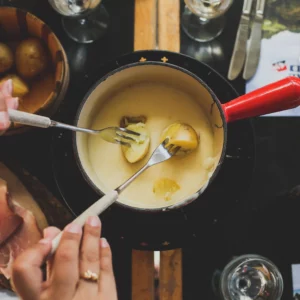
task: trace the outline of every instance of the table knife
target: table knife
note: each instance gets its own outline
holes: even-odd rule
[[[241,72],[244,65],[246,54],[248,35],[249,37],[250,16],[253,0],[244,0],[242,14],[239,25],[236,38],[232,56],[229,69],[228,75],[228,79],[233,80],[238,77]]]
[[[248,51],[247,52],[245,66],[243,74],[243,78],[246,80],[250,79],[256,72],[258,66],[260,55],[261,46],[262,32],[262,27],[263,23],[264,15],[265,4],[266,0],[257,0],[255,16],[253,22],[250,35]]]

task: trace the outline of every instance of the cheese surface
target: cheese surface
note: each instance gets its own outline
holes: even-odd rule
[[[141,161],[131,164],[125,159],[120,146],[106,142],[96,135],[90,135],[88,139],[88,152],[89,160],[102,185],[98,187],[104,192],[114,189],[124,182],[144,165],[160,142],[161,135],[165,128],[171,124],[179,121],[191,125],[200,137],[199,147],[186,156],[176,156],[167,161],[149,168],[121,193],[118,201],[134,207],[149,208],[158,208],[167,206],[182,200],[198,191],[207,181],[211,174],[216,161],[213,155],[214,140],[212,126],[200,104],[201,99],[196,99],[187,93],[173,87],[155,82],[149,82],[135,84],[119,91],[110,98],[104,102],[92,123],[92,129],[99,129],[111,126],[119,126],[123,116],[138,116],[143,115],[147,117],[146,125],[151,137],[149,152]],[[162,194],[160,198],[153,190],[155,182],[161,178],[167,178],[176,182],[180,188],[173,193],[168,202]]]

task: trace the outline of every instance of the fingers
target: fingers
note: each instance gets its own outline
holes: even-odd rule
[[[11,97],[12,96],[13,88],[13,84],[11,79],[9,79],[7,80],[0,85],[0,89],[3,94],[3,96],[7,97]]]
[[[8,108],[15,109],[17,109],[18,105],[18,98],[12,98],[12,94],[13,88],[12,81],[11,79],[6,81],[0,85],[0,131],[5,130],[10,127],[10,122],[9,117],[7,111]]]
[[[82,276],[84,276],[85,272],[90,271],[94,273],[99,277],[100,265],[99,242],[101,231],[101,224],[100,220],[98,216],[92,216],[88,218],[88,219],[84,227],[84,232],[83,236],[81,249],[80,254],[80,265],[79,267],[81,279],[79,285],[79,290],[84,290],[84,294],[90,295],[91,297],[95,296],[98,292],[98,284],[94,282],[83,279]]]
[[[48,239],[51,241],[61,232],[58,228],[54,227],[48,227],[43,230],[43,232],[44,238]],[[53,264],[53,256],[47,260],[47,281],[50,277]],[[48,281],[47,283],[43,285],[47,286],[49,285],[49,282]]]
[[[9,117],[7,111],[6,98],[3,94],[1,90],[0,91],[0,130],[4,130],[8,128],[10,125]]]
[[[49,289],[51,289],[51,295],[53,299],[67,299],[72,298],[75,292],[76,288],[79,278],[79,250],[82,233],[82,229],[78,224],[72,223],[65,228],[58,248],[54,257],[49,284],[50,284]]]
[[[2,108],[0,105],[0,109],[1,111],[5,111],[8,109],[6,108],[13,109],[17,109],[19,100],[18,97],[12,97],[13,87],[12,80],[10,79],[1,84],[0,87],[0,91],[2,94],[2,105],[6,104],[6,107],[3,106]],[[3,103],[3,96],[5,100],[5,103]]]
[[[13,87],[12,81],[11,78],[0,85],[0,130],[5,130],[10,127],[10,122],[9,117],[7,111],[7,109],[17,109],[18,107],[18,98],[16,97],[17,98],[12,97]]]
[[[112,255],[110,247],[106,239],[105,238],[101,238],[100,243],[100,275],[99,286],[100,294],[103,295],[103,298],[113,300],[117,300],[117,294],[115,280],[113,270],[112,259]]]
[[[50,240],[44,239],[37,244],[33,247],[23,252],[16,260],[13,266],[13,272],[12,276],[13,284],[16,290],[23,300],[39,300],[40,296],[42,284],[42,274],[41,267],[45,260],[51,249],[51,245]]]
[[[19,101],[17,97],[16,98],[10,97],[3,97],[3,93],[2,95],[0,91],[0,103],[3,102],[0,105],[0,131],[3,131],[9,128],[11,123],[9,117],[9,113],[8,115],[7,109],[17,109]],[[3,104],[4,102],[5,104],[4,106]],[[2,105],[2,109],[1,107]]]
[[[18,107],[19,102],[19,98],[17,97],[6,97],[5,99],[7,108],[10,109],[17,109]]]
[[[44,238],[51,240],[53,240],[60,232],[60,231],[57,227],[53,227],[52,226],[45,228],[43,232]]]

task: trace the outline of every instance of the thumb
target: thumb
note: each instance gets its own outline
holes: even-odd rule
[[[12,280],[16,291],[20,295],[23,300],[37,300],[40,298],[40,294],[42,290],[42,286],[43,276],[41,268],[47,257],[50,252],[51,248],[51,241],[47,239],[43,239],[37,244],[31,248],[25,251],[20,255],[19,255],[14,263],[13,268]]]

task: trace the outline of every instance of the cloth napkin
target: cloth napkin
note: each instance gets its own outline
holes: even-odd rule
[[[3,300],[20,300],[20,298],[14,293],[10,291],[4,290],[0,290],[0,299]]]
[[[263,27],[263,37],[261,43],[261,50],[260,59],[256,74],[246,83],[246,91],[247,93],[278,80],[282,79],[288,76],[295,76],[300,77],[300,11],[299,0],[268,0],[266,5],[265,16]],[[300,116],[300,107],[297,108],[271,114],[264,116]]]

